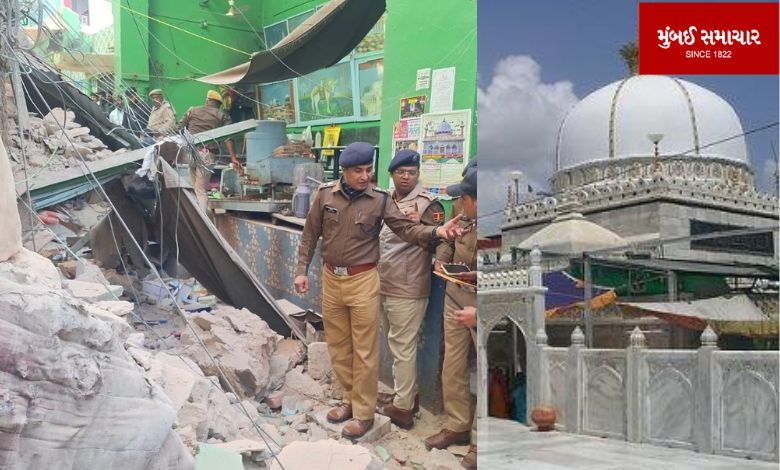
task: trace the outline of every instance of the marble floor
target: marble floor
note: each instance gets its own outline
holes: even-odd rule
[[[665,470],[778,470],[778,463],[764,462],[720,456],[700,454],[692,451],[640,444],[634,444],[621,441],[555,432],[547,433],[532,432],[529,428],[513,421],[487,418],[479,421],[478,463],[480,468],[494,470]]]

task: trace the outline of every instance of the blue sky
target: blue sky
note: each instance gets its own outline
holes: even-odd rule
[[[499,74],[496,68],[510,56],[524,56],[524,61],[515,61],[511,67],[504,66],[504,73],[510,80],[513,74],[528,78],[532,105],[538,101],[553,102],[549,107],[568,108],[573,100],[581,99],[591,92],[626,75],[626,68],[618,53],[619,46],[637,38],[638,3],[630,0],[478,0],[478,85],[483,96]],[[761,75],[692,75],[680,77],[698,84],[720,95],[734,107],[740,117],[745,131],[778,121],[778,77]],[[771,144],[777,149],[778,131],[776,127],[747,137],[748,149],[759,186],[766,190],[772,190],[770,179],[763,176],[773,158]],[[490,122],[481,106],[479,114],[479,150],[485,164],[480,166],[490,167],[484,151],[492,148],[482,140],[490,134],[483,133],[483,123]],[[531,182],[541,186],[545,183],[532,178]],[[552,118],[561,114],[550,111]]]

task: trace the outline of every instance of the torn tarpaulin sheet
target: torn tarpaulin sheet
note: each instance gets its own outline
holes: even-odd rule
[[[305,334],[283,313],[267,290],[251,272],[244,262],[221,235],[199,207],[192,191],[180,188],[170,188],[166,181],[179,179],[178,173],[163,160],[159,160],[164,178],[159,179],[163,186],[161,192],[161,209],[164,214],[169,214],[163,220],[162,232],[166,246],[177,246],[179,251],[179,261],[201,284],[223,301],[237,308],[246,308],[266,321],[277,333],[287,336],[293,331],[300,338],[305,338]]]

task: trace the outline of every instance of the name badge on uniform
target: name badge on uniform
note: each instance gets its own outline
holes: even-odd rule
[[[325,213],[338,214],[338,209],[327,205],[324,208]]]

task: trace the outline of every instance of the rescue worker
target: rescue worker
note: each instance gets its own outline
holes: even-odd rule
[[[231,124],[230,118],[220,110],[222,99],[221,95],[213,90],[209,90],[207,94],[206,105],[197,107],[191,107],[186,113],[179,125],[180,129],[187,129],[194,134]],[[208,194],[211,171],[191,160],[190,165],[190,175],[199,206],[206,212],[208,208]],[[212,165],[219,150],[219,144],[214,140],[201,143],[198,147],[198,154],[205,165]],[[226,142],[226,146],[230,155],[232,166],[242,175],[244,171],[237,158],[234,142],[229,138]]]
[[[389,417],[398,426],[409,430],[414,424],[414,415],[419,407],[417,392],[416,367],[418,336],[428,303],[433,250],[405,242],[386,226],[380,233],[380,258],[379,263],[380,289],[380,315],[383,328],[393,360],[394,394],[380,393],[377,404],[379,412]],[[431,226],[444,222],[444,208],[435,195],[424,190],[419,178],[420,156],[416,151],[406,149],[398,151],[388,167],[394,186],[390,196],[396,205],[409,219]]]
[[[173,107],[163,96],[163,91],[160,89],[155,89],[149,92],[149,96],[153,102],[153,106],[148,119],[147,127],[151,133],[156,138],[160,138],[175,132],[177,127],[176,122],[176,113]]]
[[[447,419],[445,425],[438,433],[427,438],[425,444],[427,448],[445,449],[451,445],[471,443],[469,451],[461,463],[466,468],[477,468],[477,446],[476,419],[472,412],[469,384],[468,362],[469,350],[473,343],[476,348],[476,306],[477,298],[476,289],[462,287],[454,283],[448,283],[446,291],[444,314],[444,334],[445,354],[442,373],[443,401]],[[436,269],[440,270],[442,264],[452,263],[465,264],[470,268],[470,272],[462,274],[461,279],[476,283],[477,253],[477,232],[476,228],[477,210],[477,169],[475,164],[466,171],[463,179],[460,183],[447,187],[447,194],[454,196],[461,195],[462,218],[461,223],[464,234],[454,242],[442,242],[436,250]]]
[[[453,239],[461,233],[458,216],[443,226],[430,227],[418,224],[410,220],[398,209],[388,193],[370,184],[374,152],[374,146],[363,141],[349,144],[343,151],[339,160],[344,172],[339,180],[322,185],[315,197],[305,223],[300,243],[294,284],[296,292],[302,294],[308,291],[307,270],[314,254],[318,238],[322,235],[321,256],[324,262],[322,273],[323,292],[322,307],[325,335],[335,375],[344,388],[343,403],[327,412],[327,420],[336,423],[350,420],[343,428],[342,435],[350,439],[360,438],[373,426],[376,401],[379,360],[378,316],[379,298],[379,276],[376,268],[379,257],[379,235],[383,222],[404,240],[424,248],[437,238]]]

